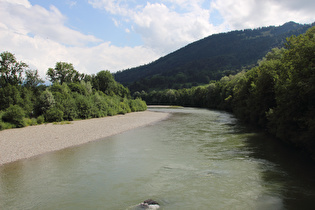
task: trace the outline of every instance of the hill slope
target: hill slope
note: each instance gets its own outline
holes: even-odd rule
[[[200,84],[205,84],[212,80],[220,79],[222,76],[236,73],[242,69],[256,65],[257,61],[263,57],[269,51],[275,47],[281,47],[285,42],[287,37],[304,33],[312,25],[303,25],[292,22],[290,22],[278,27],[273,26],[256,29],[249,29],[218,34],[213,35],[192,43],[149,64],[115,73],[115,80],[130,88],[131,92],[146,90],[171,88],[175,89],[189,87]]]

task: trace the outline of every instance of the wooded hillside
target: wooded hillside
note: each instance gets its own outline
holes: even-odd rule
[[[203,84],[207,84],[212,80],[219,80],[222,76],[239,73],[244,68],[249,69],[257,64],[257,60],[261,58],[274,47],[282,47],[285,42],[286,37],[293,35],[298,35],[306,32],[312,25],[303,25],[292,22],[290,22],[278,27],[272,26],[252,30],[250,29],[212,35],[203,39],[190,44],[147,65],[118,72],[114,75],[116,80],[129,88],[131,92],[140,91],[158,90],[170,88],[174,89],[185,88]]]

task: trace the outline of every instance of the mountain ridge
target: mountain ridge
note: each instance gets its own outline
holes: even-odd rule
[[[224,33],[214,34],[189,44],[148,64],[114,73],[115,80],[128,87],[132,92],[146,90],[173,88],[176,89],[189,87],[202,84],[206,84],[210,81],[220,79],[223,75],[234,74],[244,68],[249,68],[257,64],[258,60],[265,56],[265,54],[273,48],[284,46],[287,37],[294,35],[298,35],[303,33],[314,24],[299,24],[291,21],[280,26],[271,26],[254,29],[248,29],[232,31]]]

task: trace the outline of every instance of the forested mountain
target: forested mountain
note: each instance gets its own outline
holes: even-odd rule
[[[304,33],[312,26],[310,25],[303,25],[292,22],[290,22],[278,27],[273,26],[254,29],[249,29],[229,32],[212,35],[203,39],[190,44],[149,64],[118,72],[114,75],[116,80],[129,88],[131,92],[140,91],[145,90],[145,91],[171,88],[173,89],[186,88],[202,84],[207,84],[212,80],[217,80],[226,75],[238,73],[243,68],[250,68],[257,64],[257,60],[261,59],[265,54],[273,48],[282,46],[285,42],[287,37]]]

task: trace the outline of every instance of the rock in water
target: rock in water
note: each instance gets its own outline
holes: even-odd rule
[[[149,200],[145,200],[142,204],[141,202],[138,206],[143,209],[153,209],[151,210],[155,209],[158,209],[160,207],[158,202],[155,201],[151,199],[147,199]]]

